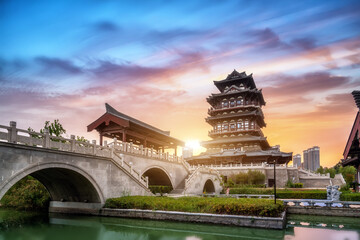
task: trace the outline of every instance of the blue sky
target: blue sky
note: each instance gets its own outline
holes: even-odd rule
[[[2,125],[14,119],[23,127],[40,128],[45,120],[60,118],[69,132],[90,137],[96,136],[86,133],[86,125],[102,114],[105,102],[109,102],[119,110],[166,130],[171,130],[174,136],[184,140],[191,139],[206,140],[209,127],[204,120],[208,106],[205,99],[211,92],[217,92],[211,81],[222,79],[233,70],[252,72],[258,87],[262,88],[267,105],[265,111],[268,126],[265,131],[271,144],[281,144],[285,150],[296,153],[313,145],[320,145],[328,164],[336,163],[340,157],[356,111],[350,92],[360,86],[360,1],[40,1],[0,1],[0,120]],[[330,138],[337,140],[323,141]]]

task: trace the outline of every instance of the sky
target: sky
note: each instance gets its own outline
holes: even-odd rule
[[[213,84],[213,80],[222,80],[235,69],[240,72],[252,73],[258,89],[262,89],[266,104],[263,108],[267,125],[263,130],[271,146],[280,144],[282,151],[298,153],[315,145],[320,147],[320,165],[331,167],[340,160],[357,111],[350,92],[360,89],[360,1],[354,1],[133,1],[51,1],[37,0],[31,1],[1,0],[0,8],[0,125],[8,125],[10,121],[16,121],[19,128],[40,130],[46,120],[59,119],[67,131],[67,136],[73,134],[99,140],[96,132],[87,133],[86,126],[106,112],[104,104],[108,103],[119,111],[164,130],[170,130],[172,136],[185,141],[194,140],[209,140],[208,131],[212,128],[204,120],[209,106],[205,98],[218,91]]]

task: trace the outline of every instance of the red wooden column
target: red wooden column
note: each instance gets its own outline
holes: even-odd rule
[[[100,134],[100,139],[99,143],[100,141],[100,146],[104,145],[103,144],[103,136],[101,131]]]
[[[124,129],[122,132],[122,141],[125,142],[126,142],[126,132]]]

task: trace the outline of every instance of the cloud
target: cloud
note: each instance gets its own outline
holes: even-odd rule
[[[248,34],[249,35],[255,39],[256,43],[256,45],[261,47],[265,49],[285,49],[289,48],[289,45],[281,40],[279,36],[273,30],[269,28],[264,28],[266,29],[255,30],[249,31]]]
[[[75,74],[79,74],[83,72],[81,68],[75,65],[74,64],[74,63],[69,60],[62,59],[58,58],[53,58],[42,56],[34,58],[36,59],[33,60],[40,65],[42,67],[41,72],[43,73],[50,74],[54,74],[58,75],[63,74],[70,74],[74,75]]]
[[[306,37],[302,38],[298,38],[294,39],[291,41],[291,45],[302,50],[310,50],[315,48],[316,46],[316,40],[314,38],[310,37]]]
[[[329,72],[315,72],[311,73],[307,73],[299,76],[295,76],[283,75],[281,74],[269,77],[264,77],[265,81],[272,82],[271,86],[264,88],[264,92],[268,95],[273,96],[298,96],[305,95],[310,93],[319,92],[323,92],[331,89],[343,87],[350,85],[351,81],[350,77],[338,76],[331,75]]]
[[[93,26],[95,30],[95,31],[99,32],[110,32],[119,31],[120,29],[121,28],[114,23],[110,21],[100,21],[96,23]]]

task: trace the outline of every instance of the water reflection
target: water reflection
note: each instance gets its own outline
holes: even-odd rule
[[[191,240],[246,239],[292,239],[302,240],[341,239],[359,240],[360,223],[358,218],[322,218],[294,215],[290,216],[286,230],[272,230],[248,228],[223,226],[200,224],[157,221],[130,219],[99,217],[73,216],[54,214],[49,215],[26,213],[0,209],[0,240],[22,239],[31,240],[35,239],[68,240],[74,239],[79,240],[104,240],[123,239],[130,240],[134,239],[149,240],[155,239],[178,240],[182,239]]]

